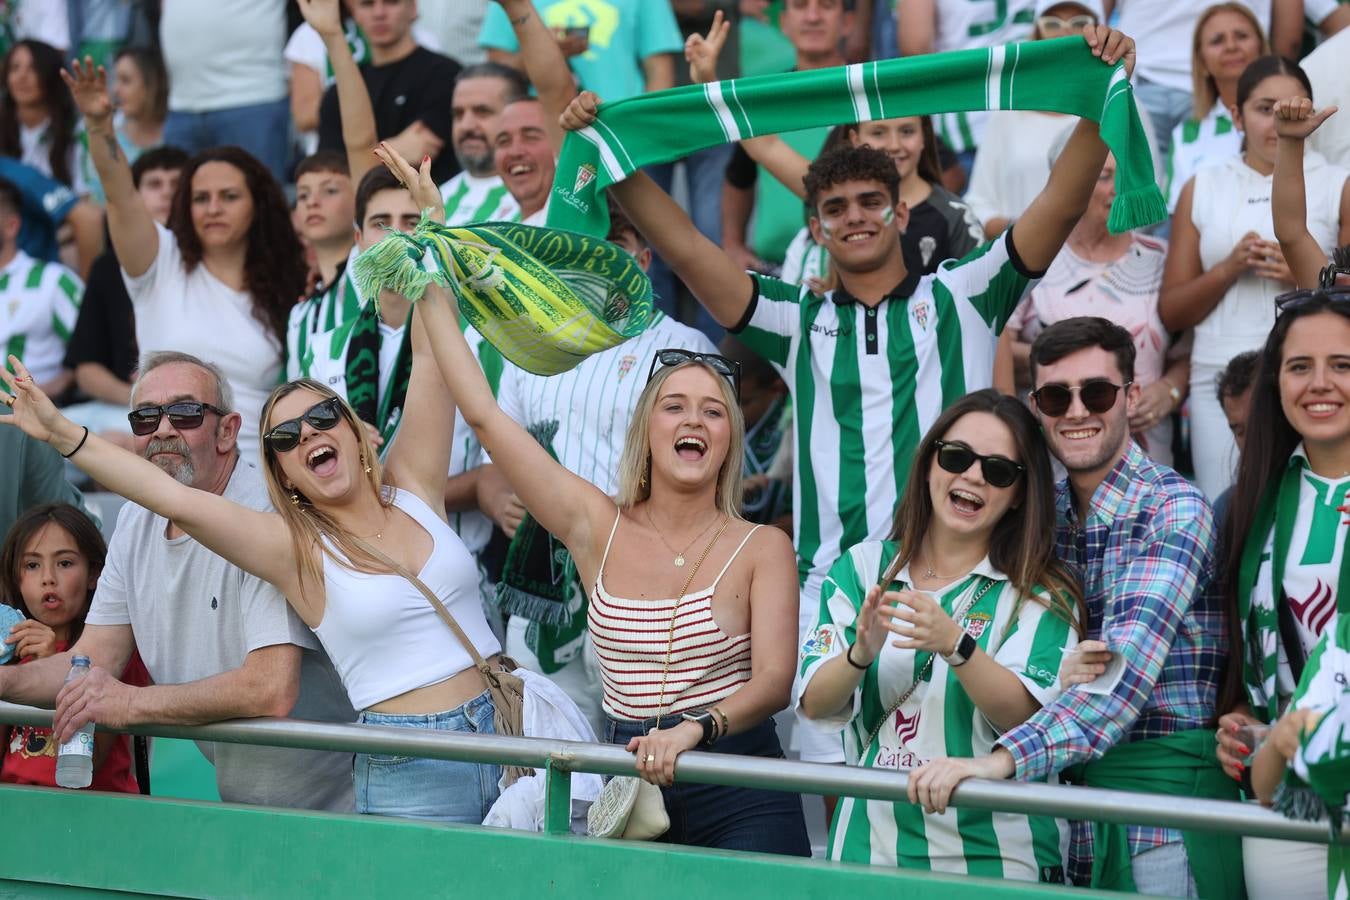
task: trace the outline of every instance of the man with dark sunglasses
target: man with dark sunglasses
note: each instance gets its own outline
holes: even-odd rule
[[[1082,673],[1057,700],[1002,737],[994,753],[963,765],[962,777],[1041,779],[1076,765],[1074,780],[1094,786],[1236,800],[1237,784],[1224,775],[1213,758],[1211,721],[1228,646],[1220,594],[1213,589],[1215,537],[1211,509],[1199,490],[1172,470],[1150,460],[1130,437],[1129,416],[1141,390],[1134,382],[1134,342],[1128,331],[1102,318],[1082,317],[1063,320],[1042,331],[1031,347],[1033,402],[1051,450],[1069,474],[1057,487],[1057,552],[1082,578],[1088,616],[1086,641],[1079,645],[1081,666],[1066,662],[1065,671]],[[1075,822],[1069,873],[1074,882],[1167,896],[1233,896],[1214,875],[1240,850],[1188,832],[1156,827],[1122,826],[1132,863],[1132,884],[1091,882],[1094,848],[1091,828]],[[1111,653],[1124,655],[1123,674],[1104,694],[1075,687],[1104,672]]]
[[[69,652],[0,672],[0,698],[56,709],[56,734],[67,737],[88,720],[110,728],[147,723],[198,724],[233,718],[283,716],[350,723],[356,718],[328,658],[276,589],[232,565],[151,511],[129,503],[122,510],[82,635]],[[270,508],[259,469],[240,458],[236,443],[240,423],[227,381],[216,367],[180,352],[149,355],[133,388],[131,420],[136,451],[180,482],[259,509]],[[226,744],[198,744],[214,765],[219,796],[229,802],[352,812],[352,755]],[[139,651],[155,685],[135,688],[116,680],[133,651]],[[62,684],[75,654],[89,655],[95,667],[74,689],[62,692]]]

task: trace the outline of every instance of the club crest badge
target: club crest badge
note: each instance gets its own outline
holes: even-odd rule
[[[897,709],[895,713],[895,730],[898,741],[898,746],[906,746],[912,743],[917,737],[921,715],[921,710],[916,710],[912,716],[906,716],[902,709]]]
[[[834,637],[834,632],[829,626],[821,626],[811,635],[807,639],[801,647],[801,658],[804,659],[810,656],[822,656],[828,654],[833,645]]]
[[[919,299],[912,304],[911,309],[911,314],[915,322],[921,330],[926,331],[930,319],[931,305],[927,299]]]
[[[621,359],[618,369],[617,375],[617,379],[620,383],[632,369],[636,362],[636,355],[628,354]]]
[[[573,193],[578,194],[589,184],[595,179],[597,173],[595,167],[588,163],[584,163],[578,167],[574,184]]]
[[[978,612],[972,612],[963,619],[962,624],[963,629],[975,639],[979,640],[992,621],[992,617],[986,613]]]

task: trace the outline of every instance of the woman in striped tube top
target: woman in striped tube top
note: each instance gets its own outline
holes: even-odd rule
[[[794,676],[798,587],[794,551],[784,532],[748,523],[739,515],[744,427],[738,396],[739,365],[722,357],[670,349],[637,363],[650,368],[648,384],[637,401],[620,463],[618,498],[612,499],[562,466],[499,407],[447,304],[423,303],[423,310],[438,364],[461,412],[531,515],[568,547],[583,584],[593,585],[587,618],[602,672],[607,739],[635,753],[637,775],[661,787],[672,825],[662,840],[706,847],[810,855],[799,795],[674,781],[679,754],[692,749],[779,758],[783,756],[771,716],[788,705]]]

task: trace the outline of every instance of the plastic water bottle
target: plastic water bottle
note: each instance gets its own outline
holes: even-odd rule
[[[68,741],[60,745],[57,758],[56,773],[56,785],[67,788],[86,788],[92,783],[95,724],[91,721],[86,724]],[[86,656],[75,656],[65,682],[69,683],[87,676],[90,671],[90,659]]]

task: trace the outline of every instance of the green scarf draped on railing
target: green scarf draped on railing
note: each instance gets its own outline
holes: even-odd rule
[[[602,191],[647,165],[679,159],[701,149],[749,137],[897,117],[975,110],[1023,109],[1066,113],[1099,122],[1101,137],[1117,158],[1116,193],[1107,225],[1114,234],[1163,220],[1168,212],[1156,183],[1151,153],[1122,63],[1110,67],[1094,56],[1081,36],[1064,38],[686,86],[602,105],[593,125],[567,135],[557,167],[547,220],[549,226],[595,235],[607,234],[608,212]]]
[[[421,298],[428,284],[436,283],[453,291],[463,318],[515,365],[538,375],[551,375],[570,370],[585,357],[617,345],[644,330],[652,313],[651,283],[635,260],[619,246],[594,236],[504,222],[451,228],[424,217],[412,234],[393,232],[355,259],[352,270],[363,295],[377,299],[380,289],[388,289],[415,301]]]
[[[1126,791],[1165,794],[1182,801],[1190,797],[1238,801],[1239,785],[1224,774],[1217,761],[1214,731],[1196,728],[1164,737],[1117,745],[1100,758],[1065,771],[1067,780],[1093,787]],[[1200,898],[1244,898],[1241,836],[1183,830],[1183,841]],[[1135,891],[1126,825],[1097,822],[1091,824],[1094,839],[1091,887],[1131,892]]]

